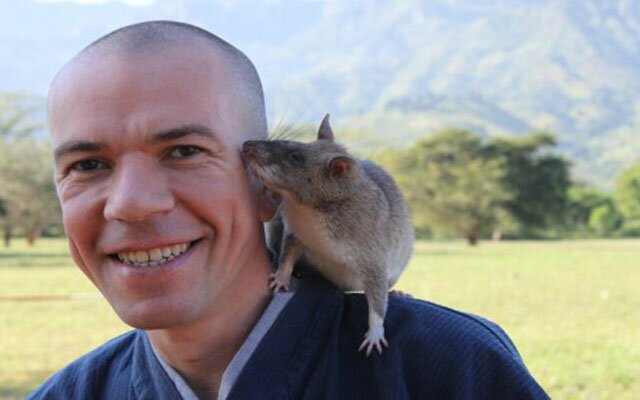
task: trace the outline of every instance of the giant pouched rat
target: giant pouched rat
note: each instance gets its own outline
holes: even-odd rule
[[[369,328],[359,349],[369,355],[374,347],[382,354],[382,345],[387,346],[383,324],[386,312],[389,288],[396,282],[409,260],[413,249],[414,233],[409,214],[401,193],[393,179],[382,169],[371,161],[357,159],[350,155],[344,147],[335,142],[327,114],[318,130],[318,140],[308,143],[284,140],[248,141],[243,144],[243,157],[250,171],[268,188],[282,196],[282,203],[276,219],[271,222],[270,248],[279,254],[279,267],[271,277],[271,288],[274,292],[288,288],[294,265],[303,254],[314,268],[343,290],[363,290],[368,304],[368,318]],[[281,234],[273,236],[280,226]]]

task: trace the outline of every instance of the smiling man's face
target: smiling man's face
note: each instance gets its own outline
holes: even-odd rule
[[[250,273],[252,257],[264,248],[260,219],[267,219],[245,177],[239,152],[242,142],[250,136],[235,94],[228,62],[205,45],[193,45],[189,47],[133,56],[118,54],[92,55],[65,68],[54,84],[49,102],[50,126],[56,161],[56,181],[72,256],[82,270],[102,292],[122,319],[132,326],[144,329],[167,328],[195,322],[211,313],[226,292],[237,290],[237,283]]]

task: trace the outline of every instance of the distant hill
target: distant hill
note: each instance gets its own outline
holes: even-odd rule
[[[94,38],[119,26],[148,19],[176,19],[200,25],[236,44],[254,60],[265,84],[272,125],[319,122],[323,114],[331,111],[336,131],[348,132],[349,142],[364,152],[396,145],[407,145],[432,131],[445,127],[465,127],[484,135],[518,135],[538,128],[558,133],[562,152],[576,160],[575,171],[577,177],[608,188],[621,169],[640,158],[640,1],[636,0],[322,0],[206,0],[158,0],[145,7],[131,7],[120,2],[103,2],[98,5],[81,5],[59,0],[4,1],[0,18],[0,90],[24,90],[43,95],[53,74],[67,59]]]
[[[449,126],[465,127],[486,135],[520,134],[536,129],[545,129],[558,133],[562,151],[576,160],[575,171],[579,177],[608,188],[621,168],[640,158],[640,2],[633,0],[608,1],[594,0],[573,0],[527,1],[489,0],[478,2],[458,0],[407,1],[393,2],[385,1],[346,2],[305,31],[280,46],[279,64],[296,66],[272,89],[274,108],[290,109],[293,97],[307,107],[332,111],[347,129],[371,131],[370,143],[404,145],[433,130]]]

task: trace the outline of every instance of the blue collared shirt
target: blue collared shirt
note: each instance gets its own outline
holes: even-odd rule
[[[482,318],[420,300],[391,296],[384,327],[390,347],[381,356],[375,353],[367,357],[357,350],[367,329],[367,307],[365,298],[360,294],[345,294],[320,277],[303,279],[300,286],[253,351],[230,387],[227,399],[328,399],[351,398],[376,399],[548,399],[547,395],[530,374],[508,336],[495,324]],[[180,393],[156,357],[144,332],[136,330],[116,338],[76,361],[52,377],[31,395],[32,399],[181,399]]]

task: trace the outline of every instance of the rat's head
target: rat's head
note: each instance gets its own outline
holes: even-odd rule
[[[318,140],[310,143],[306,143],[284,140],[248,141],[243,144],[243,157],[251,172],[267,187],[283,196],[304,204],[312,205],[324,202],[335,201],[344,197],[358,172],[358,165],[356,160],[350,156],[342,146],[334,142],[334,138],[327,115],[321,123],[318,134]]]

